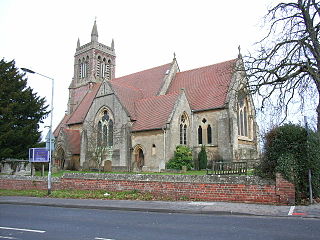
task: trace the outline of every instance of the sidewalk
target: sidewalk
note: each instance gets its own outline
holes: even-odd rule
[[[266,205],[237,203],[215,202],[188,202],[180,201],[176,202],[154,201],[142,201],[120,200],[105,200],[83,199],[69,199],[47,198],[24,197],[2,196],[0,198],[0,204],[34,205],[42,206],[91,209],[112,210],[135,211],[153,212],[174,213],[205,214],[226,215],[264,216],[281,217],[287,217],[320,218],[320,204],[315,204],[308,206],[282,206]]]

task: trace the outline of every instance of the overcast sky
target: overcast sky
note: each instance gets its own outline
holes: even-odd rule
[[[60,121],[67,107],[68,88],[73,76],[73,66],[77,40],[79,36],[81,45],[89,42],[94,19],[96,18],[100,42],[109,46],[114,38],[116,54],[116,77],[118,77],[171,62],[175,51],[181,71],[183,71],[236,58],[238,54],[238,44],[244,54],[262,37],[261,24],[268,7],[278,1],[264,0],[231,0],[227,1],[205,0],[161,0],[157,1],[145,0],[119,0],[115,1],[105,0],[76,1],[66,0],[47,1],[43,0],[0,0],[0,57],[8,61],[14,59],[18,68],[25,67],[55,79],[54,112],[53,124],[55,128]],[[41,96],[46,96],[49,103],[51,94],[51,81],[36,75],[28,74],[29,85]],[[45,124],[49,125],[49,118]]]

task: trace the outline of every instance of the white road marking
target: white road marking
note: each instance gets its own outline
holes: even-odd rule
[[[115,240],[113,239],[105,238],[95,237],[95,240]]]
[[[40,233],[45,233],[46,231],[39,230],[27,229],[14,228],[8,227],[0,227],[0,229],[10,230],[19,231],[31,232]]]
[[[205,206],[216,205],[216,203],[214,202],[188,202],[189,205],[204,205]]]
[[[11,240],[16,239],[18,238],[4,236],[0,236],[0,239],[13,239]]]
[[[293,214],[295,207],[296,206],[291,206],[289,211],[288,214],[290,216]]]

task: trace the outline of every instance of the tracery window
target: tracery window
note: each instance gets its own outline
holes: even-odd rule
[[[198,127],[198,144],[211,144],[213,143],[212,132],[212,128],[210,124],[208,122],[206,118],[203,118],[201,121],[200,125]]]
[[[248,100],[244,91],[242,91],[239,93],[238,100],[238,112],[237,116],[238,130],[238,135],[241,136],[249,137],[249,122],[250,124],[249,116],[249,107]]]
[[[108,147],[112,147],[113,145],[113,137],[114,127],[114,123],[108,111],[104,109],[103,114],[98,123],[97,139],[98,145],[106,146]]]
[[[80,58],[78,62],[79,66],[79,79],[81,79],[87,77],[89,61],[89,57],[87,56],[86,60],[83,56],[82,61]]]
[[[188,123],[188,118],[186,114],[187,113],[183,113],[180,118],[180,144],[183,145],[187,145],[187,136],[188,138],[187,134],[189,122]]]

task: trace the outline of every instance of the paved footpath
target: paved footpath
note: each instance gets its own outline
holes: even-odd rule
[[[24,197],[4,196],[0,196],[0,204],[32,205],[57,207],[76,208],[112,210],[142,211],[149,212],[181,213],[199,214],[234,215],[260,216],[281,217],[287,217],[320,218],[320,204],[315,204],[307,206],[280,206],[256,204],[235,203],[221,202],[197,202],[179,201],[175,202],[157,201],[142,201],[120,200],[107,200],[85,199],[70,199],[48,198]]]

